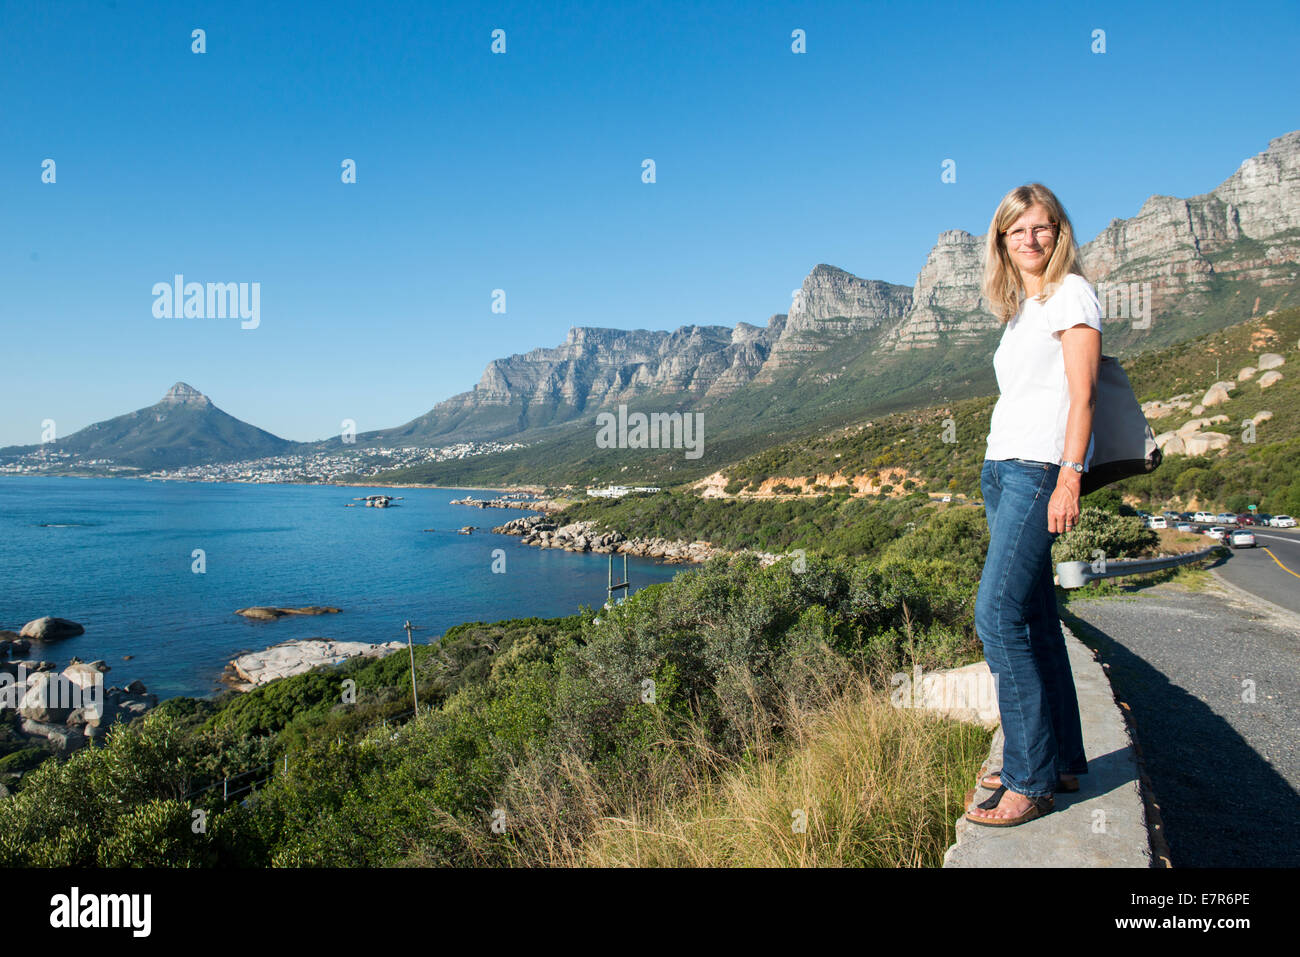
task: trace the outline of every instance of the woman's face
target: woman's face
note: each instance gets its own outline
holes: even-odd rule
[[[1053,251],[1057,236],[1057,229],[1044,205],[1036,204],[1028,209],[1008,227],[1003,238],[1011,260],[1024,274],[1037,275],[1044,271]],[[1053,228],[1042,229],[1045,225]]]

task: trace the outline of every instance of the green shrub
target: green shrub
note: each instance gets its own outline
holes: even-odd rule
[[[1156,544],[1158,537],[1155,532],[1145,527],[1140,518],[1116,515],[1091,506],[1083,506],[1077,525],[1070,531],[1059,535],[1052,549],[1052,564],[1068,561],[1094,561],[1098,550],[1108,559],[1135,558]]]

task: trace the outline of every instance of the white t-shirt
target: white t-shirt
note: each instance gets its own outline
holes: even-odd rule
[[[1026,298],[1017,314],[1007,324],[993,360],[1000,394],[992,414],[985,459],[998,460],[1020,458],[1057,464],[1063,459],[1070,400],[1060,332],[1082,323],[1102,332],[1100,304],[1092,286],[1081,275],[1069,273],[1045,304]],[[1091,437],[1083,465],[1089,469],[1094,446]]]

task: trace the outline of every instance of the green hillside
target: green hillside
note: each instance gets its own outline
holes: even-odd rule
[[[1202,456],[1168,455],[1156,473],[1120,483],[1114,487],[1155,507],[1244,509],[1249,503],[1271,512],[1296,512],[1300,503],[1300,309],[1288,309],[1266,317],[1258,317],[1124,362],[1139,401],[1164,400],[1190,392],[1193,406],[1216,380],[1235,380],[1238,370],[1255,364],[1260,354],[1271,352],[1284,356],[1281,380],[1262,390],[1257,375],[1233,388],[1230,400],[1195,417],[1188,410],[1150,421],[1155,432],[1173,431],[1192,419],[1226,414],[1228,421],[1215,428],[1231,436],[1228,448]],[[914,486],[900,485],[899,492],[915,487],[979,497],[979,477],[995,395],[876,418],[812,438],[773,446],[724,468],[729,495],[753,492],[766,480],[842,472],[846,476],[880,476],[885,468],[903,469]],[[1241,424],[1264,410],[1273,416],[1256,426],[1253,443]]]

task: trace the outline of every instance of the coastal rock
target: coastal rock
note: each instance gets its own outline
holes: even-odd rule
[[[292,615],[314,615],[335,614],[340,612],[340,608],[325,606],[308,606],[297,608],[292,608],[272,606],[254,606],[236,610],[236,614],[255,620],[273,620]]]
[[[21,725],[22,731],[26,734],[47,739],[50,744],[61,752],[71,752],[85,746],[88,739],[79,729],[62,724],[56,724],[32,718],[25,718]]]
[[[626,554],[672,562],[704,563],[716,555],[731,553],[708,542],[669,541],[661,537],[647,539],[629,538],[619,531],[597,531],[593,520],[583,520],[557,528],[540,516],[529,516],[513,520],[492,529],[493,533],[520,535],[523,543],[575,552],[590,552],[616,554]],[[763,566],[769,565],[783,557],[771,553],[755,552]]]
[[[19,715],[37,722],[63,723],[74,709],[82,704],[82,689],[62,675],[50,672],[44,672],[32,676],[18,707]]]
[[[46,616],[29,622],[22,628],[20,636],[43,642],[49,642],[77,636],[84,634],[84,627],[78,623],[67,619]]]
[[[244,690],[284,677],[307,672],[321,665],[334,665],[353,657],[382,657],[405,647],[404,642],[394,641],[385,643],[345,642],[318,638],[288,641],[271,647],[263,651],[243,655],[231,661],[230,666],[240,680],[234,684]]]
[[[62,672],[62,676],[83,690],[98,687],[103,688],[103,672],[91,664],[78,662],[70,665]]]

